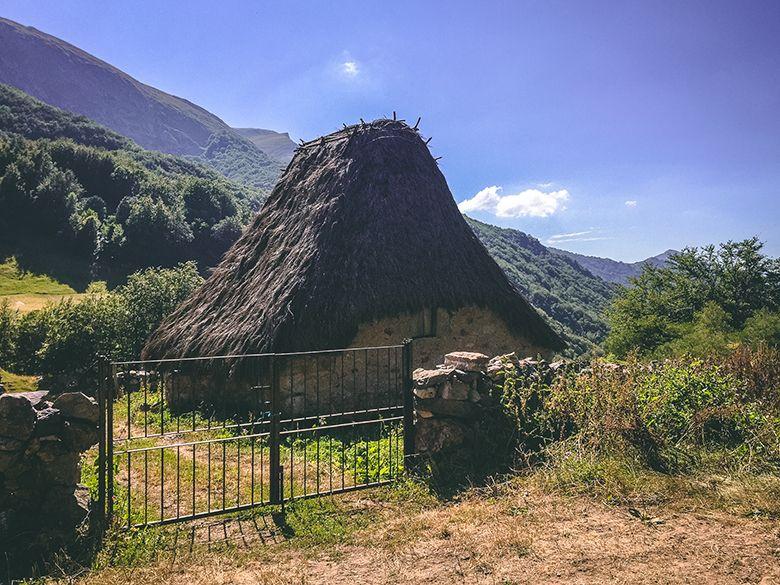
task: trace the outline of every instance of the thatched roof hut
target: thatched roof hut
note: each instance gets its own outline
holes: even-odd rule
[[[531,305],[519,294],[465,222],[432,155],[417,130],[400,121],[385,119],[349,127],[301,146],[256,218],[225,256],[206,283],[165,320],[149,340],[143,354],[154,359],[280,351],[298,351],[344,347],[354,340],[360,324],[429,307],[452,309],[467,306],[488,307],[501,317],[512,331],[540,347],[558,349],[563,343]]]

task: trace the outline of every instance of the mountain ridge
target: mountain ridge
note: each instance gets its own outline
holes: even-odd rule
[[[84,116],[129,138],[143,148],[181,156],[195,157],[208,164],[226,176],[260,191],[270,191],[287,161],[274,159],[214,114],[189,100],[165,92],[138,80],[116,67],[72,44],[40,30],[0,17],[0,82],[15,87],[44,102],[70,112]]]
[[[677,253],[677,250],[669,249],[661,253],[633,263],[628,263],[603,257],[584,255],[556,248],[551,247],[547,248],[554,253],[571,259],[579,264],[596,276],[608,282],[623,285],[629,284],[631,278],[638,277],[646,264],[656,267],[661,267],[665,266],[670,256]]]

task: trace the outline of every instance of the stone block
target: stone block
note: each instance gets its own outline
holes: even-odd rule
[[[420,368],[414,371],[412,375],[416,387],[427,387],[436,386],[449,378],[454,369],[454,368],[427,370]]]
[[[428,399],[435,398],[437,394],[437,387],[415,387],[413,390],[415,396],[421,399]]]
[[[12,438],[23,441],[28,439],[32,435],[36,420],[36,415],[32,404],[26,397],[13,394],[5,394],[0,397],[0,436]]]
[[[450,419],[444,419],[432,418],[428,419],[419,420],[415,426],[415,446],[418,453],[436,453],[459,446],[465,441],[468,431],[467,427],[458,421]]]
[[[467,400],[469,397],[469,393],[471,385],[456,379],[454,379],[445,383],[441,386],[440,395],[442,399],[449,400]]]
[[[452,352],[445,355],[444,361],[445,365],[457,369],[463,370],[469,372],[485,372],[490,358],[487,355],[475,352]]]
[[[93,399],[80,392],[72,392],[60,395],[53,403],[53,408],[60,410],[66,419],[75,419],[91,423],[96,425],[99,419],[99,408],[97,402]]]
[[[431,412],[434,416],[442,416],[466,419],[473,419],[478,415],[479,409],[476,405],[467,400],[448,400],[440,398],[436,398],[428,400],[418,400],[417,405],[418,411],[423,410]]]

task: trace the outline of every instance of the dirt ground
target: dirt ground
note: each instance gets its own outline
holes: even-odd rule
[[[448,583],[761,583],[780,583],[780,521],[759,519],[718,511],[657,509],[639,510],[596,503],[590,498],[520,492],[506,496],[472,498],[400,515],[396,505],[374,501],[355,495],[343,501],[346,513],[379,507],[377,520],[342,544],[301,548],[279,540],[279,531],[265,521],[254,538],[245,527],[229,529],[240,537],[229,552],[198,552],[198,545],[187,554],[139,568],[102,570],[86,578],[84,583],[110,583],[149,582],[191,585],[210,583],[226,584],[285,583],[313,584]],[[229,533],[224,525],[217,532]]]

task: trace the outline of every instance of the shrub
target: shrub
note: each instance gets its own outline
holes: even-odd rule
[[[45,340],[48,329],[48,319],[50,312],[50,307],[24,314],[19,318],[16,325],[14,351],[12,362],[14,371],[24,374],[35,374],[40,372],[40,358],[39,353]]]
[[[9,369],[14,352],[16,332],[17,312],[11,308],[10,303],[7,299],[3,299],[0,303],[0,369]]]

